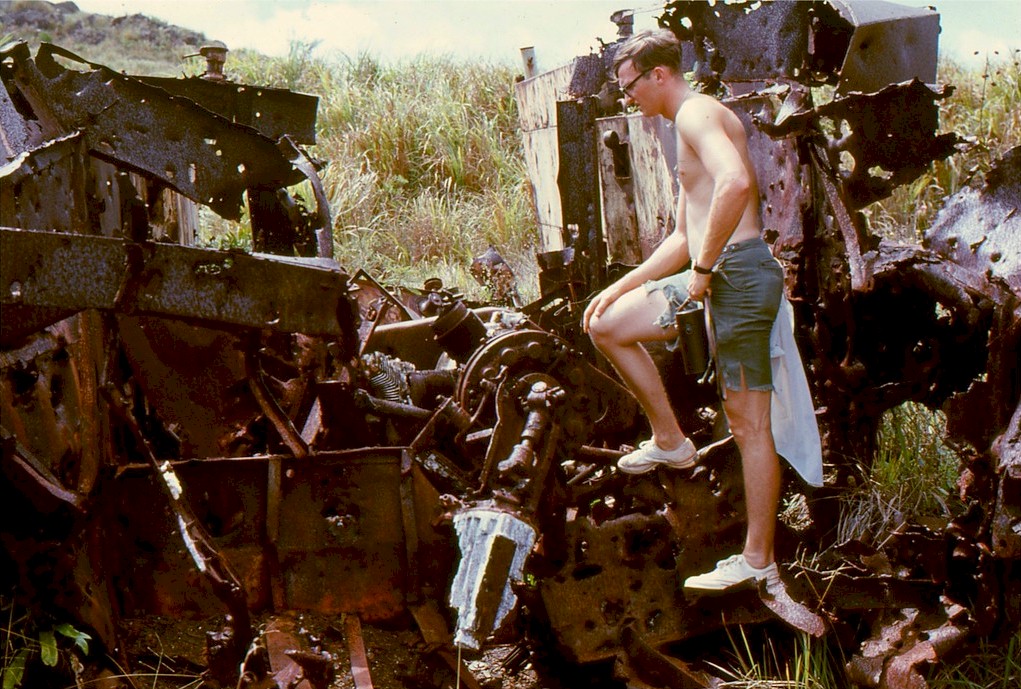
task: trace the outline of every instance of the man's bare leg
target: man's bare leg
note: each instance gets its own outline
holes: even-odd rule
[[[774,561],[774,540],[781,481],[779,461],[775,451],[770,424],[770,391],[728,390],[724,406],[735,439],[741,454],[748,527],[743,553],[719,561],[715,569],[707,573],[688,577],[684,582],[684,589],[705,592],[724,591],[734,586],[754,580],[778,581],[778,571]]]
[[[635,396],[649,420],[655,442],[662,450],[672,450],[680,447],[686,438],[674,414],[660,374],[652,358],[640,343],[651,341],[664,341],[677,338],[675,327],[663,328],[654,323],[667,307],[667,301],[661,291],[646,292],[645,287],[639,287],[621,297],[607,308],[600,317],[592,319],[588,329],[593,342],[617,370],[625,384]]]
[[[724,406],[731,429],[741,454],[748,526],[743,553],[746,561],[753,567],[762,568],[774,561],[774,543],[777,515],[781,486],[781,473],[779,459],[776,453],[770,423],[770,391],[728,390]]]

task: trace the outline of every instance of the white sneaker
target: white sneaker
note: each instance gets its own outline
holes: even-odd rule
[[[647,472],[659,465],[680,469],[689,468],[695,466],[697,458],[697,450],[690,438],[686,438],[680,447],[671,451],[665,451],[658,447],[652,439],[641,442],[636,450],[620,458],[617,463],[618,468],[625,473],[634,474],[639,474]]]
[[[737,554],[717,562],[716,568],[710,572],[689,577],[684,581],[683,588],[710,591],[722,591],[741,584],[757,581],[766,580],[768,585],[779,583],[779,575],[775,561],[763,568],[756,568],[749,565],[742,554]]]

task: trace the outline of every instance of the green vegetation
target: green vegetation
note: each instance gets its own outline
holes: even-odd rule
[[[887,411],[881,420],[877,455],[867,467],[861,467],[856,483],[843,494],[841,516],[837,532],[838,543],[854,538],[878,546],[885,536],[906,522],[924,521],[933,518],[947,522],[954,516],[955,501],[951,500],[959,470],[959,461],[955,453],[943,443],[941,437],[946,422],[942,413],[929,410],[923,406],[910,402]]]
[[[781,630],[772,636],[738,627],[736,632],[727,631],[729,648],[722,663],[709,662],[711,670],[723,680],[713,686],[732,689],[848,689],[852,686],[845,676],[843,667],[847,661],[840,648],[802,633],[786,634]],[[981,639],[975,647],[969,647],[967,655],[935,667],[926,678],[930,689],[1013,689],[1021,684],[1021,631],[1016,631],[1001,644]]]
[[[945,160],[935,162],[928,171],[910,184],[900,187],[887,199],[864,210],[874,231],[888,238],[909,242],[917,242],[931,225],[945,198],[953,194],[973,181],[982,181],[994,161],[1021,142],[1021,51],[1016,50],[1009,56],[996,56],[980,70],[969,69],[949,59],[940,60],[938,75],[939,83],[954,86],[952,95],[940,103],[940,132],[957,132],[966,141],[961,152]]]
[[[158,76],[181,76],[186,67],[190,73],[204,66],[201,60],[185,63],[181,59],[196,52],[206,41],[202,34],[172,26],[138,14],[120,17],[80,12],[70,3],[51,3],[38,0],[13,0],[2,7],[3,26],[11,38],[27,42],[34,49],[41,42],[51,42],[76,53],[88,61],[103,64],[125,73]]]
[[[966,657],[955,663],[941,668],[930,681],[930,689],[1013,689],[1021,685],[1021,631],[1017,631],[1003,644],[993,644],[985,640],[980,641],[977,649],[971,649]]]
[[[727,665],[710,664],[723,681],[713,686],[735,689],[841,689],[847,685],[842,676],[842,660],[834,656],[834,650],[824,641],[816,639],[805,633],[773,637],[765,636],[760,645],[751,641],[744,627],[738,627],[737,636],[728,629],[727,633],[731,648],[730,655],[732,659]]]
[[[534,277],[535,222],[521,149],[512,87],[515,74],[505,67],[460,62],[448,57],[420,57],[394,64],[384,64],[367,55],[327,60],[313,56],[313,46],[293,45],[289,57],[269,60],[247,52],[231,59],[232,73],[239,81],[252,81],[319,94],[318,143],[312,153],[327,163],[323,178],[333,215],[337,260],[350,269],[364,268],[379,279],[414,284],[434,275],[465,290],[473,285],[467,269],[474,257],[492,245],[502,252],[524,283]]]
[[[0,634],[0,680],[3,689],[18,689],[23,686],[31,665],[38,658],[44,668],[70,667],[75,675],[82,664],[77,655],[88,656],[90,635],[65,622],[41,623],[22,611],[16,612],[16,607],[6,596],[0,596],[0,610],[4,615],[4,626]]]

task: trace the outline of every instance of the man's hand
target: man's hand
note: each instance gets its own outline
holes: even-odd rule
[[[709,292],[709,286],[711,278],[711,274],[702,274],[693,272],[688,285],[688,294],[691,299],[697,301],[703,301]]]
[[[606,288],[593,298],[585,310],[582,323],[584,332],[589,333],[590,321],[594,318],[598,318],[609,306],[622,295],[615,282]]]

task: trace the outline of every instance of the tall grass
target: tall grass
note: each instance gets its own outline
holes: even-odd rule
[[[535,218],[521,148],[513,90],[514,73],[506,67],[461,62],[449,57],[421,56],[391,65],[365,54],[324,58],[315,55],[315,46],[295,44],[287,57],[274,59],[243,52],[232,60],[232,73],[237,80],[319,94],[318,143],[310,152],[327,163],[322,175],[332,211],[336,256],[348,270],[364,268],[378,278],[404,282],[436,277],[468,291],[474,286],[467,271],[472,259],[492,244],[517,272],[523,288],[534,281]]]
[[[929,681],[931,689],[1015,689],[1021,685],[1021,631],[1015,631],[1004,644],[993,644],[984,640],[980,641],[977,649],[972,650],[966,657],[955,663],[939,669]]]
[[[842,669],[845,659],[841,658],[839,648],[829,646],[825,641],[816,639],[805,633],[768,635],[763,638],[760,645],[750,639],[743,625],[734,632],[727,630],[730,647],[728,654],[730,660],[722,664],[709,661],[708,665],[721,676],[713,687],[739,689],[842,689],[849,685],[844,679]]]
[[[877,456],[869,463],[863,464],[856,480],[843,494],[841,514],[837,529],[837,542],[853,539],[865,540],[875,545],[904,522],[922,520],[947,520],[955,515],[958,505],[951,499],[959,471],[959,458],[941,439],[946,420],[941,412],[930,410],[919,404],[909,402],[885,412],[880,422]]]

